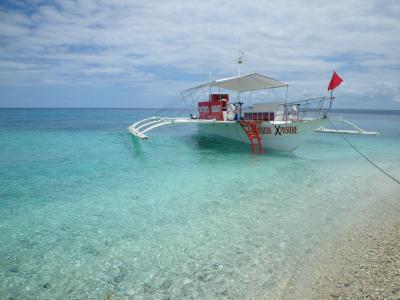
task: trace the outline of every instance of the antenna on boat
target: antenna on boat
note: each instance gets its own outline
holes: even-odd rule
[[[242,50],[241,52],[240,39],[239,37],[239,48],[238,50],[239,54],[237,62],[238,64],[238,74],[240,77],[241,73],[241,65],[243,62],[243,56],[244,54]]]
[[[239,52],[237,63],[238,63],[238,76],[242,75],[241,74],[241,65],[243,62],[243,56],[244,54],[242,50],[241,52],[240,38],[239,36],[238,52]],[[237,98],[239,106],[239,120],[241,117],[241,106],[242,104],[240,100],[240,92],[238,89],[238,98]]]

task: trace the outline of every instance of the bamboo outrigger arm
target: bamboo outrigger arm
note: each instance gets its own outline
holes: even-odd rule
[[[233,123],[228,121],[217,121],[214,119],[204,120],[200,119],[182,118],[153,117],[150,117],[139,121],[128,127],[128,131],[132,134],[142,139],[149,139],[149,137],[143,133],[145,133],[158,127],[167,125],[176,124],[201,124],[224,123]]]

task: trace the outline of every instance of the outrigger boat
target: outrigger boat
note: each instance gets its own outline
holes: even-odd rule
[[[197,106],[197,112],[188,117],[171,118],[167,117],[153,117],[144,119],[135,123],[128,128],[129,132],[142,139],[148,139],[147,132],[161,126],[170,125],[196,124],[199,130],[199,134],[217,136],[250,144],[252,151],[262,153],[264,149],[270,149],[286,151],[293,151],[307,139],[315,130],[323,125],[331,108],[334,96],[309,99],[293,102],[287,102],[287,92],[289,85],[281,81],[256,73],[216,80],[189,89],[182,92],[183,98],[193,98],[197,91],[207,89],[208,93],[206,101],[198,101]],[[258,103],[253,104],[248,111],[243,109],[243,94],[252,96],[255,91],[270,91],[276,89],[285,89],[286,99],[280,102]],[[232,101],[229,92],[235,92],[237,101]],[[213,89],[218,89],[218,93],[212,92]],[[221,89],[228,92],[221,93]]]
[[[195,124],[198,128],[199,134],[226,138],[250,144],[253,154],[256,150],[261,154],[265,148],[283,151],[293,151],[302,144],[315,131],[325,133],[379,134],[375,132],[367,132],[350,122],[341,120],[357,130],[348,130],[328,129],[323,126],[326,122],[334,100],[332,92],[343,80],[334,72],[328,88],[331,92],[328,97],[313,98],[297,101],[288,102],[288,92],[289,84],[257,73],[253,73],[245,75],[240,75],[240,67],[243,53],[239,51],[239,76],[210,81],[181,92],[183,99],[190,99],[195,106],[197,97],[197,112],[193,113],[188,117],[152,117],[141,120],[127,128],[130,133],[142,139],[148,139],[147,132],[161,126],[172,125]],[[285,96],[283,101],[267,102],[271,91],[283,90]],[[242,108],[247,99],[247,104],[255,103],[246,109]],[[253,102],[253,98],[260,102]]]
[[[232,91],[237,94],[236,102],[230,101],[230,93],[209,93],[207,100],[198,102],[197,113],[187,117],[174,118],[152,117],[137,122],[128,128],[129,132],[142,139],[148,139],[147,132],[161,126],[183,124],[197,124],[200,134],[218,136],[250,144],[254,153],[257,149],[261,154],[264,149],[271,149],[287,151],[293,151],[307,139],[315,130],[323,125],[331,108],[334,97],[323,97],[291,102],[286,101],[281,102],[259,103],[253,104],[249,111],[243,111],[241,99],[242,93],[251,93],[255,91],[283,88],[287,90],[289,85],[281,81],[256,73],[211,81],[181,92],[184,97],[193,96],[198,90],[205,89],[210,90],[214,89]]]

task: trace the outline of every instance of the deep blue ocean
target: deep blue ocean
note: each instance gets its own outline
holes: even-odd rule
[[[195,127],[160,128],[149,133],[150,140],[140,141],[128,134],[126,128],[138,119],[156,114],[156,110],[136,109],[0,109],[0,299],[166,299],[193,298],[210,299],[233,298],[276,298],[281,296],[290,277],[300,270],[307,257],[318,249],[343,220],[384,199],[400,202],[398,185],[373,167],[349,146],[339,135],[316,133],[293,153],[268,152],[261,156],[251,154],[250,146],[229,141],[199,136]],[[400,179],[400,113],[340,111],[331,116],[342,116],[367,130],[380,131],[380,136],[347,136],[360,151],[395,177]],[[172,111],[172,115],[180,115],[182,111]]]

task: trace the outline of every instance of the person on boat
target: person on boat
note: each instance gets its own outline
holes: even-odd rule
[[[231,103],[229,103],[229,105],[227,107],[227,120],[232,121],[237,119],[237,108],[235,104]]]
[[[296,104],[289,107],[289,115],[288,115],[290,120],[296,120],[298,119],[298,115],[299,109],[300,104]]]
[[[227,106],[228,100],[224,98],[222,99],[221,100],[221,105],[222,111],[227,111]]]

